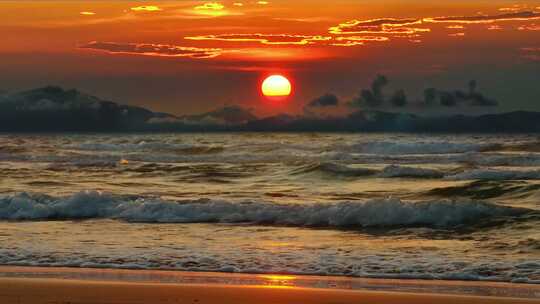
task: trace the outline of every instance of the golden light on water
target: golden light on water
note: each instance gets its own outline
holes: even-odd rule
[[[259,277],[266,280],[264,287],[275,288],[291,288],[295,286],[294,282],[297,278],[296,276],[290,275],[278,275],[273,274],[269,275],[260,275]]]

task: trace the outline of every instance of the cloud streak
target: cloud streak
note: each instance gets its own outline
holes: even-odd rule
[[[267,45],[309,45],[318,42],[331,40],[333,37],[322,36],[302,35],[280,34],[264,34],[257,33],[253,34],[225,34],[213,35],[191,36],[185,37],[183,39],[200,41],[204,40],[215,41],[238,42],[254,42]]]
[[[132,7],[131,10],[137,12],[151,12],[162,11],[162,8],[161,8],[157,6],[150,5],[148,6],[142,6]]]
[[[540,25],[535,24],[532,24],[528,25],[523,25],[518,27],[517,29],[521,31],[540,31]]]
[[[422,19],[405,19],[383,18],[382,19],[362,20],[354,20],[336,25],[338,26],[329,27],[329,33],[337,35],[374,34],[413,34],[421,32],[429,32],[430,28],[424,28],[410,27],[413,25],[418,25],[422,23]]]
[[[140,44],[134,43],[128,43],[106,42],[93,41],[78,47],[83,49],[106,52],[110,54],[125,54],[138,55],[162,57],[183,57],[197,59],[202,59],[213,58],[221,55],[224,50],[217,48],[206,48],[188,47],[172,45],[141,43]]]
[[[207,3],[195,7],[195,10],[221,10],[225,8],[225,7],[223,4],[215,2],[209,2],[211,3]]]
[[[525,11],[523,12],[516,12],[494,15],[486,15],[464,16],[452,16],[444,17],[424,18],[422,22],[433,23],[447,23],[470,24],[482,24],[499,22],[506,21],[524,21],[540,19],[540,13],[531,11]]]

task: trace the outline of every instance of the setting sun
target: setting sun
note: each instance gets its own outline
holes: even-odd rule
[[[273,97],[280,97],[289,96],[292,90],[290,81],[285,77],[281,75],[273,75],[268,77],[263,81],[261,89],[264,96]]]
[[[540,304],[540,0],[311,0],[0,0],[0,72],[0,303],[35,304],[68,303],[111,303],[138,304],[155,302],[206,304],[335,303]]]

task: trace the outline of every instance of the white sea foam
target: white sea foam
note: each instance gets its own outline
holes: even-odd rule
[[[107,218],[138,222],[148,222],[193,223],[201,222],[248,223],[300,226],[341,227],[412,226],[425,226],[450,227],[500,216],[518,216],[531,210],[512,208],[486,202],[466,201],[449,201],[407,202],[396,199],[380,199],[361,202],[317,203],[305,204],[280,204],[261,202],[233,202],[218,200],[203,199],[177,202],[133,197],[117,197],[97,192],[82,192],[71,196],[62,198],[54,198],[41,195],[30,195],[25,193],[0,198],[0,219],[24,220],[95,218]]]

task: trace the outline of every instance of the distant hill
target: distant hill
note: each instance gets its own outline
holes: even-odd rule
[[[520,111],[514,112],[473,116],[459,115],[437,116],[422,116],[417,114],[376,111],[358,111],[347,116],[338,118],[316,118],[304,116],[294,116],[283,114],[271,117],[259,118],[254,115],[250,111],[239,106],[229,106],[202,114],[177,117],[166,113],[157,113],[141,107],[130,106],[108,101],[74,90],[65,90],[59,87],[50,86],[13,94],[0,94],[0,132],[116,132],[149,131],[159,132],[170,131],[174,132],[207,131],[236,131],[327,132],[487,132],[540,132],[540,113]]]
[[[148,120],[159,115],[141,107],[122,105],[109,101],[102,100],[94,96],[82,93],[76,90],[65,90],[59,87],[49,86],[46,87],[4,96],[0,100],[0,131],[110,131],[143,128]]]

